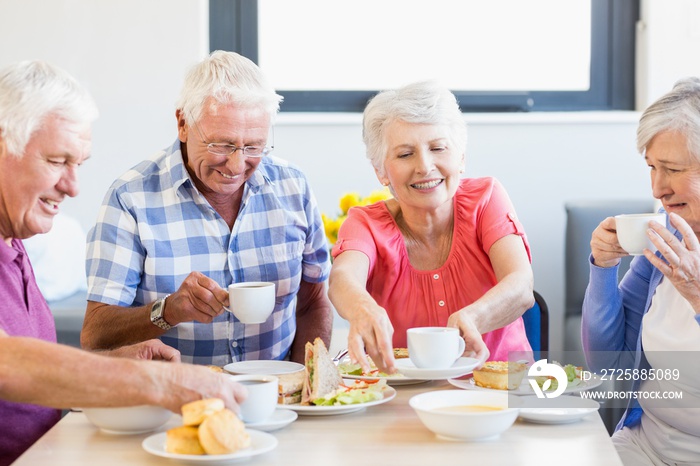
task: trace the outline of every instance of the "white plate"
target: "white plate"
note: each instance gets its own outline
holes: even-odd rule
[[[250,429],[246,429],[251,438],[251,447],[230,454],[216,455],[189,455],[170,453],[166,451],[166,433],[164,432],[150,436],[143,440],[142,445],[143,449],[153,455],[176,460],[185,464],[199,465],[204,464],[209,466],[218,465],[225,465],[241,461],[273,450],[278,444],[277,438],[270,434]]]
[[[426,380],[409,378],[402,374],[398,373],[383,376],[379,375],[371,376],[373,375],[359,375],[349,374],[340,369],[340,366],[344,364],[350,364],[350,358],[348,357],[339,362],[338,365],[339,371],[342,377],[347,379],[367,381],[372,381],[382,379],[386,380],[387,384],[394,386],[415,384],[428,382]],[[371,367],[376,368],[372,363]]]
[[[331,406],[317,406],[313,405],[307,406],[303,406],[299,404],[279,405],[278,408],[287,409],[295,411],[300,415],[321,416],[328,415],[345,414],[361,410],[368,407],[374,406],[388,402],[396,396],[396,391],[393,387],[388,387],[383,391],[384,397],[383,399],[362,403],[345,405]]]
[[[597,401],[576,396],[561,396],[549,399],[540,399],[534,396],[522,397],[523,403],[519,413],[519,417],[529,422],[545,424],[562,424],[575,422],[592,413],[598,411],[600,405]]]
[[[400,374],[396,374],[382,377],[383,376],[374,376],[354,375],[346,374],[341,371],[341,377],[348,379],[368,381],[374,381],[378,379],[385,379],[388,385],[395,386],[417,384],[421,383],[425,383],[429,381],[425,379],[419,379],[409,378],[404,376]]]
[[[594,388],[600,385],[603,382],[597,374],[591,374],[592,378],[587,381],[582,381],[577,385],[574,386],[568,385],[563,394],[575,393]],[[493,391],[502,392],[503,390],[494,389],[477,386],[472,378],[451,378],[447,381],[456,387],[471,390]],[[522,396],[534,395],[534,392],[528,381],[528,377],[526,375],[518,388],[513,390],[509,390],[507,394]]]
[[[262,422],[254,423],[247,423],[245,427],[268,432],[280,429],[290,424],[296,420],[299,415],[295,412],[290,410],[280,409],[276,409],[272,416],[268,419]]]
[[[396,360],[396,367],[399,372],[410,378],[425,380],[436,380],[445,379],[462,376],[471,372],[480,362],[477,358],[461,357],[449,368],[445,369],[428,369],[418,368],[407,358]]]
[[[241,361],[228,364],[223,367],[225,371],[236,374],[271,375],[276,375],[292,373],[300,371],[304,369],[304,365],[290,361],[270,360],[254,360],[249,361]]]

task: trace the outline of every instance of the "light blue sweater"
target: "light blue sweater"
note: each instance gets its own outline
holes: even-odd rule
[[[586,360],[590,369],[596,371],[607,368],[632,369],[649,369],[650,366],[645,357],[641,339],[642,319],[649,309],[656,290],[664,275],[643,256],[638,256],[633,259],[630,268],[618,286],[618,267],[602,268],[595,265],[590,255],[590,277],[583,304],[582,319],[582,341]],[[641,421],[642,409],[637,399],[631,399],[616,430],[636,425]],[[634,380],[632,389],[637,391],[642,380]],[[669,229],[681,240],[681,234],[671,227]],[[700,326],[700,315],[696,314],[695,318]]]

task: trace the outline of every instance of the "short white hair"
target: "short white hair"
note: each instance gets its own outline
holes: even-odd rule
[[[689,151],[700,163],[700,80],[696,77],[690,77],[678,81],[670,91],[651,104],[642,114],[637,131],[637,148],[640,153],[644,154],[648,146],[657,134],[669,131],[681,133],[686,137]]]
[[[387,126],[394,121],[401,121],[417,124],[443,125],[448,127],[449,137],[457,149],[464,153],[466,149],[467,139],[467,127],[462,113],[456,98],[453,93],[446,88],[433,81],[423,81],[404,86],[395,90],[388,90],[381,92],[371,99],[364,110],[363,121],[363,138],[366,148],[366,154],[375,169],[381,177],[384,173],[384,163],[387,152],[385,132]]]
[[[275,92],[274,88],[270,85],[259,67],[249,59],[233,52],[219,51],[213,52],[205,59],[190,69],[186,76],[182,91],[176,106],[184,113],[183,117],[187,123],[191,125],[190,116],[196,120],[200,118],[206,101],[212,97],[214,104],[233,104],[246,108],[259,108],[265,111],[273,121],[283,98]]]
[[[44,120],[50,116],[56,116],[74,123],[92,123],[99,115],[97,107],[89,92],[70,75],[62,69],[42,61],[23,61],[7,67],[0,72],[0,131],[6,143],[8,152],[21,158],[27,144],[36,130],[40,128]]]

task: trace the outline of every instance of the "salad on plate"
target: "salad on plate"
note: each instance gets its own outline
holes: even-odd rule
[[[582,367],[569,364],[562,366],[558,361],[553,361],[552,364],[556,364],[564,370],[567,376],[568,382],[567,388],[569,389],[577,387],[583,383],[581,376],[582,372]],[[535,376],[534,379],[543,391],[555,391],[558,387],[558,382],[554,376]]]
[[[382,379],[374,380],[355,380],[351,384],[346,383],[340,384],[337,389],[326,394],[311,401],[312,404],[318,406],[330,406],[347,405],[365,403],[380,400],[384,398],[384,391],[387,388],[386,381]]]

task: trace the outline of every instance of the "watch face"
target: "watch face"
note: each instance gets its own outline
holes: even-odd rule
[[[168,330],[172,328],[163,318],[163,311],[165,298],[163,298],[158,300],[153,304],[150,315],[150,319],[153,324],[164,330]]]

